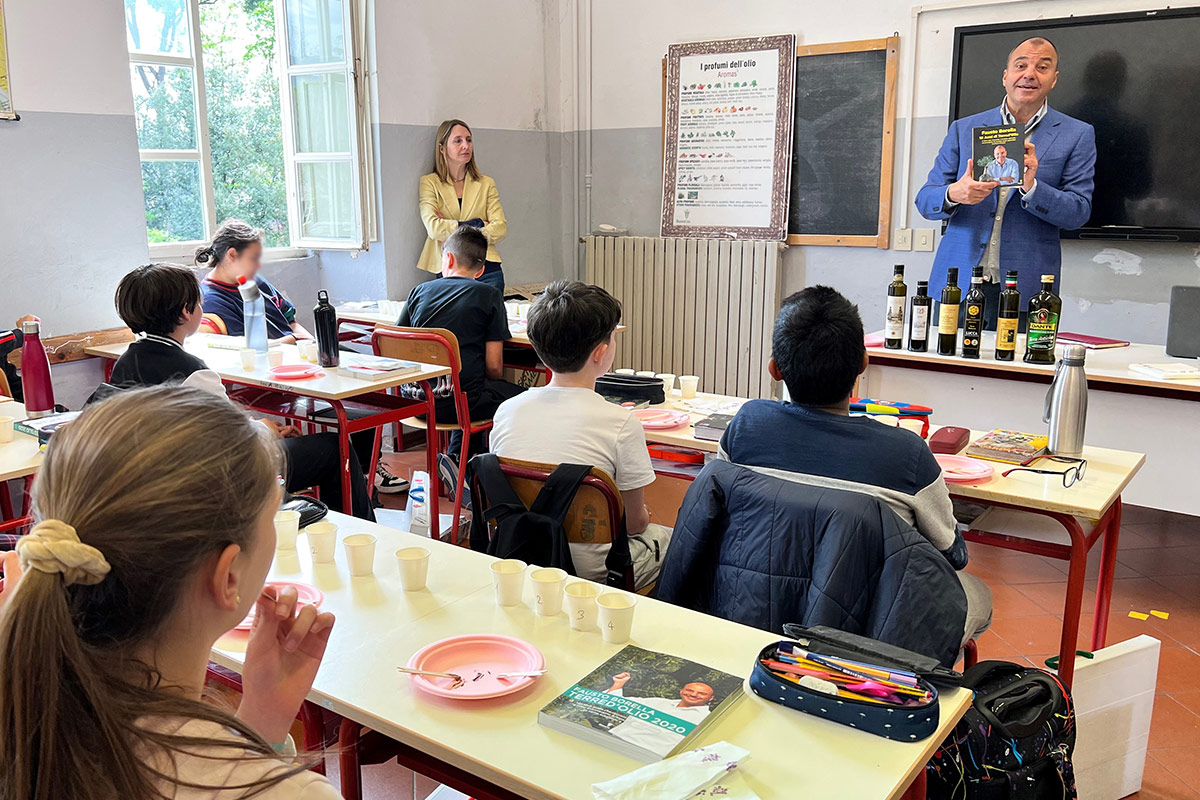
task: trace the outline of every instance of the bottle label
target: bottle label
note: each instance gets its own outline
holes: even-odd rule
[[[1037,352],[1053,352],[1056,344],[1058,321],[1058,314],[1044,308],[1035,311],[1029,315],[1028,324],[1027,349]]]
[[[902,339],[905,313],[905,297],[888,296],[885,329],[885,339]]]
[[[918,341],[925,341],[928,337],[929,315],[929,306],[914,306],[912,310],[912,325],[910,339]]]
[[[979,349],[983,325],[983,306],[978,303],[968,303],[966,307],[963,329],[964,333],[963,344],[964,349]]]
[[[996,349],[1001,350],[1010,351],[1016,349],[1016,339],[1018,324],[1017,318],[1001,318],[997,320],[997,340]]]
[[[939,311],[939,324],[938,328],[939,334],[944,334],[949,335],[957,333],[958,326],[959,304],[953,304],[941,303]]]

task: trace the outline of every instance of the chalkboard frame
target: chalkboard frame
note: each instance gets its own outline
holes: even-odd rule
[[[879,209],[876,235],[789,234],[785,241],[790,245],[852,246],[889,249],[890,241],[895,129],[899,64],[899,35],[884,38],[845,42],[797,46],[797,59],[825,55],[885,50],[886,54],[884,76],[884,104],[880,169]]]

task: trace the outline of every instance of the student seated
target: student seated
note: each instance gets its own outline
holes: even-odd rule
[[[622,494],[636,586],[640,589],[656,580],[672,531],[651,521],[643,490],[655,480],[642,426],[628,409],[608,402],[595,391],[596,378],[610,371],[616,354],[615,334],[621,315],[620,303],[603,289],[578,282],[558,281],[550,284],[528,312],[527,333],[539,358],[553,372],[548,386],[532,389],[502,404],[495,414],[489,449],[499,457],[553,464],[570,463],[597,467],[612,477]],[[578,576],[603,583],[608,545],[570,543],[572,557]]]
[[[263,249],[262,232],[237,219],[228,219],[220,226],[212,242],[198,249],[195,255],[197,265],[210,263],[214,266],[201,283],[204,311],[199,328],[208,333],[236,336],[244,336],[244,306],[237,282],[239,275],[254,280],[263,296],[268,339],[289,343],[314,337],[296,320],[296,308],[283,294],[259,274]],[[392,473],[380,459],[377,463],[374,485],[377,491],[387,494],[408,491],[408,481]],[[373,432],[368,431],[351,437],[362,463],[369,463],[375,441]]]
[[[229,404],[219,376],[200,359],[184,350],[182,342],[199,328],[203,310],[200,290],[195,275],[187,267],[159,263],[138,267],[126,275],[119,284],[115,298],[118,314],[134,333],[144,335],[129,346],[113,367],[109,383],[124,388],[176,383],[202,389],[220,398],[220,404]],[[323,501],[335,510],[344,511],[338,437],[333,433],[301,435],[295,427],[261,419],[261,423],[279,437],[286,457],[286,482],[290,492],[318,485]],[[350,453],[352,495],[350,504],[354,516],[373,521],[374,514],[358,456],[352,446]]]
[[[39,318],[33,315],[26,315],[17,319],[15,328],[10,330],[0,330],[0,367],[8,384],[11,398],[18,401],[23,401],[23,389],[17,368],[8,359],[9,353],[22,348],[24,341],[22,326],[25,321],[41,322]]]
[[[196,265],[213,264],[212,269],[202,281],[204,312],[201,326],[206,332],[235,336],[244,336],[244,309],[238,283],[239,275],[256,282],[264,300],[268,339],[291,343],[299,339],[312,339],[312,335],[297,321],[295,306],[259,273],[263,249],[262,232],[237,219],[229,219],[222,223],[211,243],[198,249],[195,254]]]
[[[0,774],[0,796],[15,798],[238,798],[336,800],[341,795],[306,763],[296,763],[288,731],[313,682],[335,622],[333,614],[297,604],[296,589],[263,587],[276,548],[273,519],[282,498],[276,477],[282,466],[277,441],[242,411],[197,389],[174,387],[125,391],[93,406],[55,434],[33,488],[34,527],[4,559],[5,582],[0,597],[0,686],[0,734],[7,765]],[[242,699],[235,715],[201,700],[210,650],[218,638],[243,620],[252,607],[258,613],[246,647]]]
[[[404,327],[449,329],[458,340],[461,363],[459,375],[460,388],[466,394],[472,420],[490,419],[503,401],[522,393],[523,388],[503,379],[503,343],[511,337],[501,291],[494,286],[477,281],[486,267],[487,239],[477,228],[461,225],[446,239],[442,249],[441,278],[420,284],[412,290],[397,324]],[[453,423],[458,421],[452,395],[447,381],[436,398],[436,414],[438,423]],[[443,453],[439,459],[439,474],[453,489],[457,476],[457,463]],[[450,452],[456,459],[461,451],[461,431],[454,431],[451,436]],[[469,443],[469,452],[473,454],[483,450],[482,434],[476,434]]]
[[[856,306],[830,287],[814,286],[786,298],[775,323],[768,369],[773,378],[786,384],[791,402],[756,399],[745,403],[723,433],[718,457],[769,474],[810,485],[848,490],[880,498],[940,551],[957,572],[967,598],[966,639],[979,635],[990,625],[992,609],[990,590],[979,578],[961,571],[967,564],[967,549],[955,522],[951,501],[938,464],[925,442],[911,431],[884,425],[868,417],[849,417],[849,399],[857,378],[867,366],[862,323]]]

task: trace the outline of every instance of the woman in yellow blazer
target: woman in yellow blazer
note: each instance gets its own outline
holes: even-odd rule
[[[418,263],[419,268],[437,274],[441,269],[441,245],[455,229],[464,224],[479,228],[488,241],[485,271],[478,280],[496,287],[503,293],[504,283],[501,261],[496,245],[506,237],[507,225],[494,180],[480,172],[474,159],[472,135],[466,123],[456,119],[443,121],[438,129],[435,150],[435,172],[422,176],[419,188],[419,210],[428,235]]]

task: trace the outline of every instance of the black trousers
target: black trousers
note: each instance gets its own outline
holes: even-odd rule
[[[319,488],[322,501],[335,511],[346,513],[345,500],[342,495],[342,471],[340,467],[338,436],[334,433],[319,433],[281,440],[287,463],[286,487],[290,492],[314,486]],[[374,521],[375,517],[362,467],[356,447],[351,447],[349,452],[351,479],[350,514],[359,518]]]
[[[487,379],[479,392],[468,394],[468,403],[472,420],[490,419],[503,402],[522,393],[526,388],[505,380]],[[457,415],[452,398],[437,400],[436,409],[437,421],[444,424],[457,422]],[[461,429],[451,433],[449,454],[457,459],[461,453],[462,435]],[[472,435],[469,445],[469,457],[484,451],[484,433]]]

